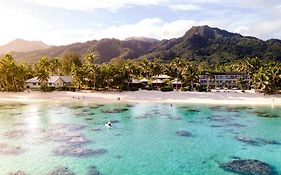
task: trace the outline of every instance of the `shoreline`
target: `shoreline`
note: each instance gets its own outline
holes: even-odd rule
[[[186,92],[174,91],[170,92],[152,91],[140,90],[140,91],[108,92],[93,92],[87,91],[69,92],[65,91],[43,92],[36,91],[26,92],[0,92],[0,103],[39,103],[43,102],[62,103],[60,102],[67,103],[83,102],[99,104],[114,103],[175,103],[190,104],[231,105],[250,105],[281,106],[281,94],[273,95],[264,95],[260,93],[255,93],[252,91],[247,91],[246,93],[236,92]],[[121,100],[117,100],[118,97]]]

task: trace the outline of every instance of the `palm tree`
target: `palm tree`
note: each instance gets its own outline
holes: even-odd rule
[[[139,64],[140,74],[141,77],[146,77],[144,78],[149,79],[151,75],[150,74],[150,70],[148,66],[149,65],[149,61],[146,59],[142,59],[144,60],[141,60]]]
[[[84,78],[85,76],[85,69],[84,71],[83,67],[80,67],[73,64],[72,68],[71,73],[73,79],[73,83],[76,88],[79,89],[85,86]]]
[[[240,90],[244,91],[244,79],[241,77],[237,79],[236,84],[239,88]]]
[[[85,63],[82,67],[84,68],[85,72],[85,76],[84,78],[87,83],[87,88],[92,87],[92,85],[95,90],[96,88],[96,83],[97,71],[97,67],[95,63],[95,56],[93,54],[89,54],[85,59]]]
[[[269,62],[269,63],[261,67],[258,72],[254,74],[254,78],[253,79],[256,89],[259,89],[264,92],[270,94],[277,92],[278,88],[279,90],[281,86],[281,67],[280,63]]]
[[[46,91],[47,85],[49,79],[50,73],[50,69],[49,67],[50,63],[48,57],[42,57],[39,61],[39,62],[36,66],[37,73],[38,79],[40,83],[40,85],[43,91]]]
[[[58,58],[54,58],[50,60],[49,63],[50,74],[55,75],[62,75],[62,66]]]
[[[206,72],[204,73],[206,76],[207,80],[206,84],[207,82],[207,88],[206,86],[207,91],[211,91],[209,90],[212,89],[212,86],[210,89],[210,82],[212,78],[212,74],[210,72]]]
[[[183,68],[182,75],[183,79],[185,83],[190,84],[191,90],[192,92],[194,88],[194,84],[196,84],[196,86],[199,82],[199,77],[197,71],[197,69],[193,64],[189,63],[189,65],[188,63],[184,69]]]
[[[0,90],[5,91],[23,91],[25,88],[25,81],[27,76],[27,71],[24,66],[20,65],[21,66],[17,66],[12,56],[8,54],[9,55],[5,55],[0,61]]]

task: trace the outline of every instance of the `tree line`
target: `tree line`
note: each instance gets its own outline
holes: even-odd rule
[[[146,59],[138,60],[125,60],[116,58],[107,63],[99,64],[95,64],[95,58],[93,54],[88,55],[83,58],[76,54],[69,54],[59,58],[54,58],[42,57],[36,64],[30,65],[25,63],[19,64],[15,63],[12,55],[5,55],[0,61],[0,91],[22,91],[26,89],[25,81],[30,78],[37,76],[42,86],[47,86],[48,78],[53,75],[70,75],[73,79],[73,87],[81,89],[106,90],[110,90],[114,89],[119,90],[128,90],[130,87],[130,82],[134,79],[138,79],[145,78],[149,80],[154,76],[165,74],[178,79],[183,83],[183,88],[190,90],[194,90],[200,88],[200,75],[206,73],[232,71],[242,72],[251,76],[253,86],[257,89],[269,94],[278,92],[281,88],[281,66],[280,62],[272,61],[264,61],[258,58],[249,58],[242,60],[221,64],[213,64],[211,65],[206,62],[193,62],[177,58],[176,58],[169,62],[164,62],[161,60],[157,59],[150,61]],[[168,87],[171,82],[165,82]]]

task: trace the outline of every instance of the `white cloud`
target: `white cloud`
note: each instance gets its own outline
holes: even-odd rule
[[[125,39],[129,37],[150,37],[160,39],[169,39],[177,37],[183,36],[187,30],[196,25],[205,25],[207,24],[213,26],[222,26],[226,23],[222,21],[205,21],[183,20],[177,20],[169,22],[166,22],[161,19],[157,18],[148,18],[140,21],[134,24],[129,24],[116,26],[112,26],[105,28],[101,30],[90,29],[70,30],[54,31],[52,34],[51,32],[48,34],[53,36],[48,38],[56,38],[56,36],[61,36],[57,38],[59,39],[56,44],[64,44],[60,42],[63,37],[63,41],[67,41],[68,43],[80,41],[81,42],[94,39],[110,38]]]
[[[37,16],[31,14],[40,14],[40,12],[32,13],[30,12],[36,9],[28,8],[23,8],[10,3],[10,6],[5,5],[4,1],[0,3],[0,20],[2,24],[0,31],[0,44],[4,44],[16,38],[21,38],[29,40],[42,40],[49,44],[67,44],[79,41],[83,42],[89,40],[105,38],[113,38],[124,39],[128,37],[137,36],[153,37],[159,39],[168,39],[182,36],[191,27],[195,25],[208,25],[239,33],[258,37],[263,39],[267,39],[272,37],[281,38],[281,22],[279,19],[281,12],[281,5],[276,5],[272,10],[269,17],[262,9],[257,13],[249,13],[241,14],[238,12],[234,15],[228,15],[228,8],[223,11],[217,11],[210,9],[210,12],[200,11],[200,8],[205,9],[204,3],[227,4],[235,4],[237,9],[237,4],[242,5],[242,0],[228,0],[227,2],[224,0],[176,0],[172,2],[171,0],[118,0],[120,1],[108,0],[101,1],[95,0],[81,0],[77,1],[71,0],[23,0],[34,2],[46,6],[76,10],[93,10],[100,9],[115,10],[134,5],[139,5],[143,6],[154,5],[165,6],[180,12],[184,14],[191,10],[198,10],[202,13],[199,14],[193,13],[191,18],[184,19],[181,15],[177,17],[182,19],[180,20],[174,17],[169,21],[161,17],[157,18],[147,18],[139,21],[123,24],[119,24],[115,21],[117,25],[110,21],[83,21],[82,27],[75,25],[75,29],[72,28],[71,20],[66,19],[62,24],[47,18],[41,19]],[[266,3],[266,0],[259,0],[255,3],[260,4]],[[268,3],[272,5],[276,3],[276,0],[269,0]],[[255,2],[253,0],[245,0],[245,3]],[[126,21],[127,19],[121,19]]]
[[[2,26],[1,24],[0,33],[1,42],[0,44],[5,44],[16,38],[27,38],[31,40],[36,40],[41,37],[43,32],[52,29],[52,26],[48,24],[44,21],[33,16],[27,13],[23,10],[22,11],[18,9],[14,8],[6,8],[6,6],[0,5],[0,19]]]
[[[179,11],[196,11],[201,9],[202,8],[198,5],[192,4],[173,4],[175,5],[170,5],[170,7],[172,10]]]
[[[194,25],[200,25],[207,24],[217,26],[222,23],[217,22],[213,21],[202,21],[198,22],[191,20],[179,20],[168,22],[163,21],[162,19],[156,18],[148,18],[140,21],[134,24],[119,25],[115,25],[102,29],[91,28],[71,29],[63,29],[59,30],[54,28],[49,30],[39,31],[40,32],[33,31],[31,34],[26,31],[30,29],[28,28],[22,30],[28,34],[24,35],[20,35],[25,39],[29,40],[35,37],[36,38],[42,40],[47,43],[58,45],[67,44],[77,42],[84,42],[88,40],[100,39],[105,38],[112,38],[123,39],[134,36],[139,37],[150,37],[160,39],[168,39],[182,36],[189,29]]]
[[[105,10],[112,11],[116,12],[117,10],[125,7],[137,5],[140,6],[146,6],[157,5],[166,6],[174,10],[187,11],[195,10],[199,10],[201,5],[212,4],[226,3],[226,1],[224,0],[78,0],[80,1],[74,0],[25,0],[27,1],[35,3],[41,5],[51,7],[73,10],[94,11],[100,9]],[[228,0],[232,2],[234,0]]]
[[[255,26],[257,27],[251,27],[250,31],[251,33],[249,34],[255,34],[255,36],[265,39],[272,38],[280,38],[281,34],[280,28],[281,30],[281,21],[278,19],[274,19],[272,20],[268,20],[262,21],[258,23]]]
[[[250,28],[247,26],[242,26],[244,25],[240,26],[239,26],[236,28],[234,30],[235,33],[245,34],[249,34]]]
[[[261,7],[268,6],[274,6],[278,4],[280,4],[280,0],[240,0],[241,5],[242,4],[251,5],[248,7],[255,6],[263,6]]]
[[[123,7],[133,5],[147,6],[150,5],[158,5],[162,3],[169,1],[167,0],[78,0],[80,1],[74,0],[27,0],[41,5],[52,7],[67,9],[72,10],[81,10],[94,11],[98,9],[103,9],[113,11],[115,11]]]
[[[271,38],[275,38],[280,39],[281,33],[280,28],[281,30],[281,21],[277,19],[269,19],[267,20],[260,21],[256,21],[250,22],[244,21],[244,24],[238,25],[234,27],[232,26],[234,32],[236,32],[246,36],[253,36],[262,39],[266,40]]]

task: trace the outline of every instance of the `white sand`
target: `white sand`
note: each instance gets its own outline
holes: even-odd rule
[[[256,105],[268,105],[281,106],[281,95],[264,95],[260,93],[255,93],[252,91],[247,91],[246,93],[236,92],[178,92],[176,91],[170,92],[148,91],[140,90],[142,91],[128,92],[91,92],[87,91],[73,92],[61,92],[57,91],[49,93],[35,92],[21,92],[17,93],[1,92],[0,95],[0,102],[4,103],[13,102],[28,103],[49,102],[53,103],[60,102],[68,103],[69,102],[78,102],[101,103],[140,102],[147,103],[151,102],[174,103],[190,103],[213,104],[233,104]],[[119,96],[120,100],[116,101]]]

